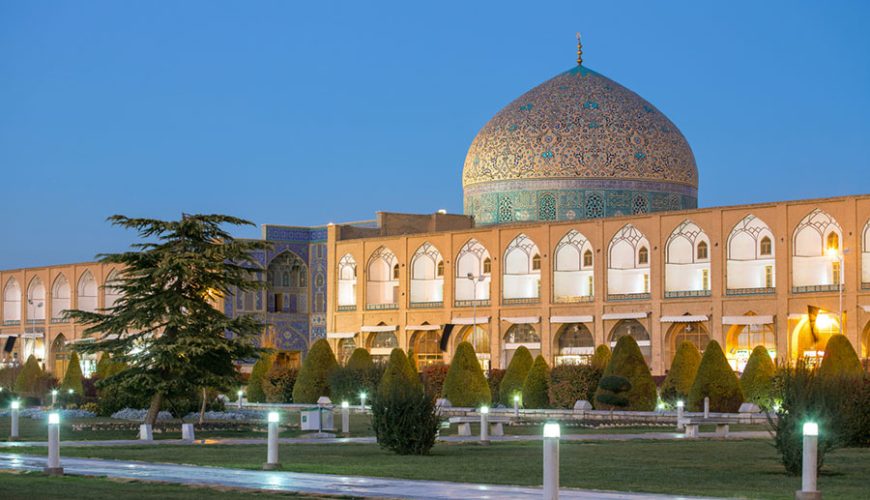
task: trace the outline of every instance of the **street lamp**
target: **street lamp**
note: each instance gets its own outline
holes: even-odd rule
[[[829,257],[834,261],[838,262],[838,276],[836,276],[839,299],[839,333],[843,334],[843,281],[844,273],[844,255],[848,250],[840,252],[837,247],[830,247],[827,252]]]
[[[466,277],[469,280],[473,283],[473,298],[472,302],[473,310],[473,318],[472,333],[474,333],[477,327],[476,316],[476,304],[478,299],[476,291],[477,289],[477,284],[482,282],[486,279],[484,275],[480,275],[475,277],[473,273],[469,272]]]

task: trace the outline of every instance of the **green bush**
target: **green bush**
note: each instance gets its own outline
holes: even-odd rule
[[[768,350],[763,346],[759,345],[754,348],[748,360],[740,379],[740,384],[744,397],[747,402],[751,402],[757,405],[761,408],[768,409],[773,406],[773,401],[772,396],[774,377],[776,373],[776,369]]]
[[[490,389],[471,344],[467,342],[461,342],[457,347],[445,380],[443,390],[443,397],[449,400],[453,406],[462,407],[477,407],[483,405],[490,405],[492,400]]]
[[[298,403],[316,403],[320,397],[330,395],[328,380],[329,376],[338,366],[337,362],[328,341],[324,339],[318,339],[311,347],[298,374],[293,390],[293,402]]]
[[[363,348],[356,348],[352,353],[345,367],[355,370],[366,370],[374,366],[375,364],[369,352]]]
[[[843,376],[862,376],[864,372],[863,368],[857,354],[846,336],[841,334],[837,334],[830,337],[825,348],[825,354],[820,367],[819,376],[831,378]]]
[[[853,447],[870,447],[870,375],[866,374],[860,377],[844,377],[834,380],[829,384],[835,387],[839,396],[837,409],[833,414],[833,427],[838,430],[838,441],[842,446]]]
[[[74,394],[80,397],[83,395],[83,378],[79,360],[77,353],[73,352],[70,356],[67,370],[65,374],[62,382],[59,388],[62,394],[67,394],[70,388],[72,389]]]
[[[269,371],[261,381],[261,387],[265,395],[267,403],[293,403],[293,389],[299,372],[286,363],[273,363]]]
[[[549,386],[550,370],[548,365],[542,355],[538,355],[534,360],[522,387],[522,400],[525,407],[530,408],[542,409],[549,407]]]
[[[30,355],[26,361],[22,369],[17,376],[14,387],[15,392],[23,396],[38,397],[42,397],[39,385],[43,372],[38,362],[34,356]]]
[[[251,373],[245,393],[248,402],[255,403],[262,403],[266,401],[266,395],[263,389],[263,381],[273,365],[274,355],[268,354],[263,354],[255,363],[252,369]]]
[[[419,379],[419,370],[417,365],[417,361],[413,349],[409,349],[407,354],[407,358],[409,366],[412,372],[413,372],[417,379]]]
[[[634,411],[654,411],[657,401],[657,394],[656,385],[651,375],[650,371],[634,338],[628,335],[620,337],[612,353],[612,357],[603,373],[602,378],[612,375],[623,377],[630,383],[631,388],[623,395],[629,400],[626,409]],[[600,384],[596,392],[595,404],[597,409],[610,409],[611,405],[600,403],[598,396],[605,391]]]
[[[404,352],[401,348],[394,348],[391,352],[391,354],[385,370],[377,389],[377,393],[382,394],[393,394],[399,391],[409,390],[422,392],[422,386],[417,375],[413,370]]]
[[[718,342],[711,339],[705,350],[694,381],[690,390],[687,404],[690,411],[703,411],[704,397],[710,397],[710,410],[714,412],[736,413],[744,400],[739,381],[736,375],[729,364]]]
[[[421,371],[421,377],[425,392],[434,398],[442,394],[444,382],[446,378],[449,369],[448,365],[438,363],[424,366]]]
[[[504,378],[506,370],[500,369],[490,369],[486,375],[488,384],[492,398],[491,405],[495,407],[500,404],[505,405],[512,405],[512,401],[510,402],[502,401],[499,396],[499,389]]]
[[[0,387],[4,390],[1,392],[9,393],[14,391],[14,386],[19,374],[24,367],[18,366],[12,366],[5,368],[0,368]]]
[[[422,385],[411,380],[407,376],[408,359],[400,349],[395,349],[391,355],[391,359],[378,390],[374,394],[371,402],[372,410],[372,426],[379,446],[401,455],[427,455],[433,446],[440,426],[440,422],[433,399],[422,391]],[[393,356],[398,351],[402,356]]]
[[[630,381],[624,377],[616,375],[608,375],[601,378],[595,398],[596,402],[610,409],[622,409],[627,408],[630,404],[628,393],[632,388]]]
[[[679,346],[675,355],[669,371],[661,387],[661,399],[672,406],[676,406],[677,401],[686,399],[693,383],[701,360],[701,355],[696,346],[692,342],[684,341]]]
[[[525,346],[520,346],[515,352],[498,386],[498,402],[510,407],[513,403],[514,396],[518,394],[522,396],[523,385],[534,362],[532,355]]]
[[[603,370],[599,370],[591,365],[561,365],[553,368],[550,373],[549,394],[549,402],[551,407],[572,409],[576,401],[581,400],[592,402]]]
[[[590,361],[591,366],[602,372],[606,369],[610,361],[612,354],[610,347],[605,344],[597,346]]]

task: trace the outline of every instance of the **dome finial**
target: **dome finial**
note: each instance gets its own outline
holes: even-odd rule
[[[576,33],[577,43],[577,63],[578,65],[582,65],[582,45],[581,36],[579,32]]]

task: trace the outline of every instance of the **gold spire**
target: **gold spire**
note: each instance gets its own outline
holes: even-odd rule
[[[583,54],[582,47],[581,36],[579,32],[576,33],[577,43],[577,63],[578,65],[582,65],[582,52]]]

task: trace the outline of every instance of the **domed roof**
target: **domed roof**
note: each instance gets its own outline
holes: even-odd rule
[[[505,189],[524,190],[534,184],[535,189],[554,189],[538,183],[524,184],[515,181],[554,180],[612,181],[605,189],[612,189],[614,180],[631,181],[630,192],[645,191],[638,183],[653,187],[652,191],[669,193],[687,197],[659,209],[688,208],[696,202],[698,175],[693,153],[685,138],[673,123],[651,104],[630,90],[608,78],[579,64],[523,94],[495,115],[482,129],[471,144],[464,164],[463,185],[466,192],[466,212],[479,215],[475,203],[500,204],[494,199],[487,202],[476,195]],[[568,216],[542,217],[538,212],[505,220],[581,218],[597,215],[572,212]],[[502,222],[502,216],[485,216],[477,218],[481,223]],[[611,215],[607,212],[596,216]]]

